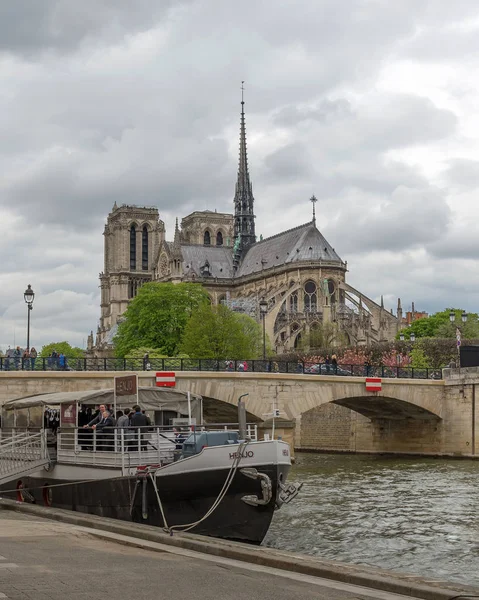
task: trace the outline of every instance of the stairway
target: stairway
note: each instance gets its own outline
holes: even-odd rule
[[[46,437],[47,432],[43,430],[37,433],[25,432],[26,431],[12,433],[9,437],[4,437],[0,439],[0,486],[21,477],[37,471],[50,464],[50,460],[47,448]]]

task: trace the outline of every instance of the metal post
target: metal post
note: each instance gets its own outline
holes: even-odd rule
[[[456,343],[458,358],[457,363],[459,368],[461,367],[460,360],[460,355],[461,337],[461,331],[458,326],[457,328],[456,326]]]
[[[32,309],[32,305],[31,304],[27,304],[27,346],[26,346],[29,351],[30,348],[30,313]]]
[[[265,313],[263,313],[263,360],[266,360],[266,343],[265,324]]]
[[[191,395],[190,391],[187,391],[188,412],[188,424],[190,427],[192,423],[191,408]]]
[[[245,403],[242,399],[250,394],[246,393],[241,395],[238,400],[238,417],[239,433],[239,437],[242,441],[246,439],[246,412]]]

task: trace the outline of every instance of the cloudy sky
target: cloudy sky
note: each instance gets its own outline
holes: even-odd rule
[[[175,217],[204,209],[231,211],[237,160],[241,80],[245,80],[249,158],[256,202],[257,232],[267,236],[311,219],[310,194],[317,195],[318,226],[350,268],[348,282],[376,300],[382,293],[390,309],[401,296],[405,310],[411,306],[432,312],[451,305],[478,311],[479,205],[476,200],[479,184],[479,7],[476,0],[246,0],[240,3],[229,0],[17,0],[0,4],[0,346],[25,344],[26,314],[23,292],[29,282],[37,294],[32,315],[32,343],[36,345],[66,339],[80,347],[99,320],[98,272],[102,269],[103,223],[114,202],[157,205],[171,235]]]

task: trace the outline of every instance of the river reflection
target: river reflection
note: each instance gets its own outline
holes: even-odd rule
[[[389,458],[358,455],[299,454],[289,480],[305,483],[297,498],[277,511],[265,542],[269,546],[346,562],[376,566],[381,568],[474,585],[479,584],[479,463],[471,460]]]

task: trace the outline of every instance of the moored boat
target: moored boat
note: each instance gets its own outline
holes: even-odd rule
[[[0,439],[0,494],[17,500],[159,526],[170,532],[183,531],[260,544],[269,527],[275,509],[296,495],[297,487],[286,483],[291,464],[290,447],[282,440],[258,440],[256,425],[203,424],[201,397],[188,395],[180,391],[151,388],[139,388],[139,403],[151,416],[151,424],[145,427],[84,428],[82,422],[96,406],[114,404],[113,390],[45,394],[9,401],[3,407],[3,427]]]

